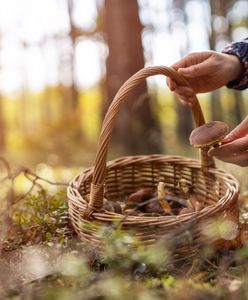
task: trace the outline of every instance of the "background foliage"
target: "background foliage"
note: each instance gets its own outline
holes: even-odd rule
[[[103,116],[118,89],[125,80],[142,67],[162,64],[170,65],[189,52],[211,49],[221,51],[228,42],[241,39],[247,36],[247,1],[242,0],[234,1],[188,0],[124,1],[91,1],[63,0],[43,1],[0,1],[2,18],[0,23],[1,41],[0,63],[1,67],[0,136],[0,148],[2,153],[15,162],[23,161],[30,166],[34,166],[41,162],[52,166],[61,165],[78,166],[92,163]],[[190,111],[181,105],[166,88],[164,79],[158,76],[152,78],[135,90],[120,114],[112,140],[111,149],[112,155],[162,152],[195,155],[188,146],[188,136],[193,127]],[[225,88],[211,94],[199,96],[206,118],[225,120],[232,128],[242,120],[247,111],[246,92],[234,92]]]

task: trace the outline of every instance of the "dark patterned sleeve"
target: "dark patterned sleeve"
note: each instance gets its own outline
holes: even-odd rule
[[[241,90],[248,88],[248,38],[247,38],[240,42],[234,42],[226,46],[224,50],[222,52],[227,54],[236,55],[241,61],[243,65],[244,66],[243,71],[239,78],[235,79],[237,80],[232,81],[227,84],[227,87],[230,88]]]

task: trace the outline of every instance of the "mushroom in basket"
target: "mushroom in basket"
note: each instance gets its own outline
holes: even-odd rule
[[[125,211],[131,209],[139,209],[139,210],[144,212],[145,210],[145,203],[143,206],[142,204],[147,202],[148,201],[153,198],[154,190],[151,188],[140,188],[135,192],[129,195],[129,196],[124,209]]]
[[[163,182],[159,182],[157,188],[157,194],[158,200],[160,204],[163,208],[165,211],[170,212],[171,212],[171,208],[167,200],[166,201],[166,196],[165,183]]]
[[[179,215],[180,215],[192,212],[197,212],[201,210],[202,208],[202,204],[200,200],[198,198],[197,194],[193,191],[192,187],[185,179],[181,179],[178,184],[181,191],[184,193],[186,200],[187,207],[182,208],[179,213]]]
[[[153,188],[141,188],[135,192],[130,195],[129,196],[126,204],[124,209],[125,213],[129,213],[128,214],[132,213],[133,215],[133,211],[151,214],[155,214],[164,215],[169,213],[170,215],[171,211],[171,208],[168,202],[165,197],[166,196],[165,185],[163,182],[159,182],[157,188],[157,193],[156,191],[155,193]]]

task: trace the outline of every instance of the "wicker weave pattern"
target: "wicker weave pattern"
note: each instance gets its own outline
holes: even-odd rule
[[[134,75],[121,87],[113,101],[105,117],[99,141],[95,163],[95,167],[84,171],[73,179],[68,188],[69,212],[72,223],[80,238],[89,242],[94,246],[100,245],[100,239],[97,233],[97,228],[94,224],[108,225],[114,223],[119,222],[124,230],[131,231],[145,244],[149,245],[164,237],[169,238],[185,234],[185,229],[190,230],[191,239],[182,239],[175,252],[182,254],[196,253],[197,249],[201,246],[205,239],[201,232],[201,227],[204,222],[214,217],[227,218],[238,224],[238,216],[237,199],[239,191],[239,185],[236,179],[225,171],[215,168],[212,159],[207,158],[206,151],[200,154],[201,162],[187,157],[160,155],[146,155],[121,157],[106,164],[107,150],[108,144],[117,114],[128,92],[143,79],[149,76],[159,74],[170,76],[180,84],[188,85],[184,78],[171,68],[165,67],[154,67],[142,69]],[[185,180],[193,186],[194,191],[199,197],[204,207],[201,211],[175,216],[160,216],[156,217],[140,215],[136,216],[123,215],[102,209],[104,190],[111,201],[122,201],[131,193],[142,187],[155,187],[159,181],[166,182],[166,186],[176,188],[180,179]],[[205,122],[198,100],[196,98],[192,110],[197,127]]]

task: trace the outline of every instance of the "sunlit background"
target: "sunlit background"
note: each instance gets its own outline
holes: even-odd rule
[[[68,2],[64,0],[0,0],[0,7],[1,75],[0,79],[2,93],[9,95],[18,95],[24,87],[31,91],[38,92],[49,86],[55,86],[61,83],[70,84],[70,78],[61,72],[61,65],[71,54],[71,41],[69,36],[70,26],[70,17],[68,11]],[[159,64],[170,65],[187,52],[198,51],[209,49],[209,34],[211,30],[211,12],[208,0],[181,1],[186,11],[182,12],[173,9],[173,0],[140,0],[140,18],[145,27],[143,31],[142,38],[145,51],[149,52],[146,58],[146,65],[152,65]],[[105,73],[103,64],[108,52],[107,48],[102,37],[89,36],[82,34],[78,37],[75,46],[75,78],[78,88],[83,89],[96,85]],[[86,0],[74,0],[73,4],[72,19],[73,25],[80,28],[86,32],[96,31],[98,13],[104,1]],[[237,24],[247,17],[248,5],[246,0],[236,2],[228,13],[228,20],[220,16],[215,18],[213,24],[217,32],[223,33],[229,25],[228,21]],[[237,40],[244,38],[248,35],[246,23],[234,29],[232,33],[232,39]],[[228,41],[228,37],[223,36],[216,44],[216,50],[222,50]]]
[[[110,102],[109,96],[109,75],[106,63],[110,53],[111,28],[106,30],[106,16],[111,17],[109,6],[110,0],[0,0],[0,136],[1,153],[15,164],[22,164],[42,169],[44,165],[54,167],[60,165],[71,167],[81,167],[93,165],[96,147],[103,117]],[[210,49],[220,51],[231,41],[240,40],[248,36],[248,0],[233,1],[215,0],[139,0],[136,12],[142,24],[140,33],[145,66],[162,65],[170,65],[190,52]],[[189,124],[185,130],[184,120],[189,120],[188,111],[181,108],[167,88],[163,77],[159,76],[148,80],[149,93],[151,98],[150,111],[156,121],[156,125],[159,133],[152,133],[155,147],[143,145],[143,134],[135,137],[140,147],[130,146],[130,142],[119,131],[120,143],[116,142],[111,145],[110,156],[115,157],[122,154],[148,153],[162,151],[169,154],[198,155],[187,145],[188,135],[193,125]],[[225,88],[212,95],[199,95],[206,119],[222,119],[229,123],[231,129],[241,121],[248,111],[247,92],[232,92]],[[134,115],[129,115],[131,119],[143,112],[139,105],[143,104],[138,104],[138,112],[133,107]],[[137,59],[127,54],[135,69]],[[122,6],[115,6],[116,13],[121,13]],[[111,58],[117,62],[122,56],[115,55]],[[128,39],[120,34],[119,38],[127,39],[124,43],[129,43]],[[123,1],[128,8],[131,1]],[[128,77],[133,74],[132,67],[129,72]],[[126,25],[131,21],[126,18]],[[121,68],[117,71],[122,74]]]

